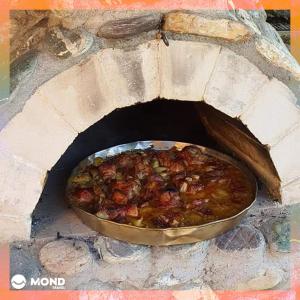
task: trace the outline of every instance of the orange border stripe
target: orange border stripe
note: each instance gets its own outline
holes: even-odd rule
[[[79,0],[67,1],[68,5],[65,0],[0,0],[0,77],[9,74],[9,29],[8,24],[9,10],[20,10],[75,9],[141,9],[145,10],[150,9],[195,9],[207,8],[214,9],[227,9],[224,4],[220,5],[221,1],[213,0],[103,0]],[[154,299],[167,300],[175,299],[172,295],[172,291],[125,291],[121,292],[117,291],[100,291],[96,292],[90,291],[83,292],[77,291],[9,291],[9,252],[7,246],[0,246],[0,300],[35,300],[72,299],[96,300],[120,298],[126,300],[143,300]],[[291,10],[291,51],[295,58],[300,62],[300,0],[261,0],[261,3],[255,4],[251,3],[247,0],[233,0],[236,9],[258,9],[287,10]],[[285,291],[235,292],[237,291],[215,292],[220,300],[255,300],[293,300],[300,299],[300,261],[294,261],[294,272],[292,286],[291,290]],[[294,245],[293,251],[300,251],[299,245]],[[218,7],[215,3],[219,3]]]

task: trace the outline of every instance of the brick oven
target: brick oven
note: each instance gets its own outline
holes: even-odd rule
[[[288,221],[290,207],[296,209],[300,199],[300,113],[299,109],[300,85],[300,68],[272,27],[267,23],[264,11],[226,11],[118,12],[70,12],[62,16],[50,11],[34,25],[46,29],[38,46],[39,52],[29,52],[14,61],[14,84],[10,99],[0,104],[1,123],[0,137],[1,195],[0,202],[0,242],[12,242],[12,257],[23,262],[22,266],[12,266],[20,272],[53,273],[69,278],[67,288],[90,289],[191,288],[196,286],[217,289],[269,289],[288,285],[291,270],[289,248]],[[63,195],[67,177],[80,160],[95,152],[119,144],[147,139],[177,140],[199,144],[226,152],[247,164],[260,182],[258,198],[241,225],[215,239],[185,246],[155,247],[131,245],[101,236],[84,225],[64,203]],[[26,266],[26,258],[33,261],[31,267]],[[140,261],[144,266],[137,270]]]

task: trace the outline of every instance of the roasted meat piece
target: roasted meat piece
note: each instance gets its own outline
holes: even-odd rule
[[[104,181],[105,180],[110,180],[115,179],[116,175],[116,165],[111,162],[104,162],[104,163],[100,165],[98,169],[100,174]]]
[[[127,216],[134,217],[138,217],[139,213],[137,205],[130,205],[127,209]]]
[[[169,169],[171,173],[179,173],[184,171],[185,169],[184,163],[178,159],[174,161],[173,161],[170,166]]]
[[[197,148],[199,147],[191,146],[187,146],[182,150],[180,154],[186,165],[191,168],[196,167],[196,168],[204,164],[207,159],[207,156],[202,153],[201,149]]]
[[[95,194],[93,193],[93,189],[80,188],[76,188],[73,192],[69,194],[69,197],[71,204],[75,204],[75,205],[87,210],[88,211],[92,211],[94,210],[95,202]]]
[[[155,174],[156,175],[151,175],[145,182],[143,185],[140,196],[139,201],[142,204],[150,200],[157,198],[160,191],[166,184],[163,178],[159,175]]]
[[[127,170],[133,168],[134,168],[137,163],[142,161],[143,157],[144,159],[145,157],[142,153],[136,152],[126,152],[128,153],[123,153],[119,155],[115,161],[115,162],[118,167],[118,168],[122,168]]]
[[[124,180],[116,181],[116,182],[112,184],[112,198],[115,203],[120,204],[127,204],[128,201],[138,196],[141,189],[141,185],[139,181],[134,179],[130,179],[125,181]]]
[[[187,183],[187,187],[185,191],[186,193],[191,194],[196,194],[205,189],[205,185],[200,182],[190,182],[192,183]]]
[[[181,205],[181,199],[178,191],[171,189],[166,189],[162,191],[159,197],[159,206],[170,207],[177,207]]]
[[[79,201],[82,203],[91,203],[89,202],[93,201],[94,197],[93,191],[90,189],[79,189],[77,192],[76,196],[77,196]]]
[[[167,168],[168,171],[172,173],[179,173],[184,171],[185,169],[184,163],[179,155],[178,151],[176,151],[173,149],[174,150],[166,151],[161,151],[157,154],[157,158],[159,162],[160,166]]]
[[[116,191],[113,191],[112,196],[112,200],[116,203],[122,205],[123,205],[127,204],[128,200],[128,196],[125,193],[118,190],[114,190]]]
[[[169,151],[159,151],[156,156],[159,162],[160,166],[162,166],[168,168],[169,168],[176,157],[176,156],[173,152]]]
[[[148,176],[149,176],[152,174],[152,170],[149,159],[142,159],[138,161],[137,161],[134,167],[135,169],[135,174],[137,178],[141,180]]]

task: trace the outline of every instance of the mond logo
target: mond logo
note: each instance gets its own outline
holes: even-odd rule
[[[14,275],[11,279],[11,284],[14,289],[23,289],[25,287],[26,283],[26,279],[23,275],[19,274]]]
[[[44,277],[42,278],[35,278],[37,279],[31,278],[28,282],[30,286],[42,286],[44,287],[49,286],[53,288],[54,289],[64,289],[65,282],[65,278],[48,278]],[[26,279],[23,275],[19,274],[15,274],[11,279],[11,286],[15,289],[19,290],[24,288],[26,284]]]

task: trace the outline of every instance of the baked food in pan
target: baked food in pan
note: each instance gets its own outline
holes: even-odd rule
[[[156,150],[150,149],[125,152],[106,159],[96,158],[93,163],[80,169],[70,180],[67,194],[68,200],[71,204],[97,216],[101,219],[109,220],[119,223],[148,228],[174,228],[200,225],[234,216],[249,206],[253,200],[253,192],[251,184],[246,175],[236,166],[226,161],[203,152],[198,146],[187,146],[180,150],[175,147],[168,150]]]

